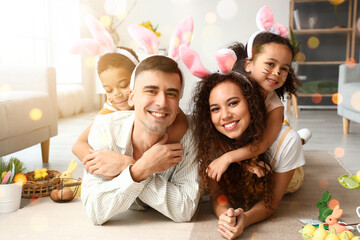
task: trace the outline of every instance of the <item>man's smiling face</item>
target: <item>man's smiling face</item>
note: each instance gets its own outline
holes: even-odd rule
[[[181,88],[181,81],[179,75],[176,73],[167,73],[157,70],[149,70],[142,72],[136,77],[135,89],[130,92],[129,103],[135,107],[135,118],[136,120],[144,131],[151,131],[161,133],[165,133],[166,129],[173,123],[179,110],[179,99]]]

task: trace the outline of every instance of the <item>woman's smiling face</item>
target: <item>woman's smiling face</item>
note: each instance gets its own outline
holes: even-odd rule
[[[219,83],[213,88],[210,93],[209,97],[210,113],[212,122],[217,130],[221,133],[229,138],[238,140],[247,128],[249,126],[251,117],[250,114],[247,101],[244,96],[240,87],[236,84],[230,80]]]

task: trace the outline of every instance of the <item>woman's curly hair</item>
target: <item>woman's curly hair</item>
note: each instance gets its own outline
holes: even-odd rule
[[[263,49],[263,45],[271,43],[276,43],[284,45],[288,47],[292,54],[292,59],[294,59],[295,55],[294,49],[289,39],[283,37],[279,35],[268,32],[264,32],[258,34],[255,38],[253,43],[252,52],[255,60],[257,54],[262,53]],[[285,83],[279,88],[275,90],[275,91],[280,98],[284,99],[286,93],[288,93],[289,100],[293,94],[296,96],[296,92],[298,87],[302,85],[296,76],[291,66],[290,67]],[[245,70],[245,64],[247,56],[247,44],[246,47],[242,44],[237,42],[228,47],[236,53],[238,59],[235,66],[234,71],[236,71],[247,74]]]
[[[252,144],[252,151],[256,151],[258,144],[262,137],[265,130],[266,122],[266,110],[263,96],[260,92],[257,84],[246,77],[236,72],[232,72],[226,75],[218,73],[214,73],[205,77],[197,84],[193,98],[194,105],[193,114],[193,129],[196,140],[197,158],[200,165],[199,171],[200,171],[202,190],[209,189],[209,180],[206,170],[211,162],[226,152],[234,150],[250,143]],[[228,197],[229,201],[233,207],[240,206],[245,209],[250,208],[252,204],[262,198],[266,199],[264,200],[268,207],[271,201],[270,186],[270,179],[272,171],[267,154],[262,154],[256,158],[243,161],[240,164],[236,163],[232,163],[222,177],[218,184],[221,193]],[[247,135],[246,142],[241,142],[235,139],[231,139],[217,131],[211,120],[209,97],[213,88],[219,84],[228,81],[229,81],[239,86],[247,102],[251,117],[249,126],[243,134]],[[258,166],[264,169],[266,175],[260,179],[246,169],[249,164]],[[262,185],[262,193],[255,191],[258,185]],[[215,194],[220,195],[220,192]]]

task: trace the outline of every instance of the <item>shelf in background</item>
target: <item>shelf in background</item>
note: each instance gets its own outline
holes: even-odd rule
[[[303,29],[299,30],[293,29],[293,33],[296,34],[323,34],[340,33],[350,33],[354,30],[351,28],[324,28],[322,29]]]

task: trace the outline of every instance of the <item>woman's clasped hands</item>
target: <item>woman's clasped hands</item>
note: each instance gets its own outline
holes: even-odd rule
[[[244,212],[242,208],[237,208],[235,211],[233,208],[229,208],[227,211],[220,215],[219,219],[218,224],[219,227],[217,231],[226,239],[231,240],[236,238],[241,235],[245,227],[245,217]]]

